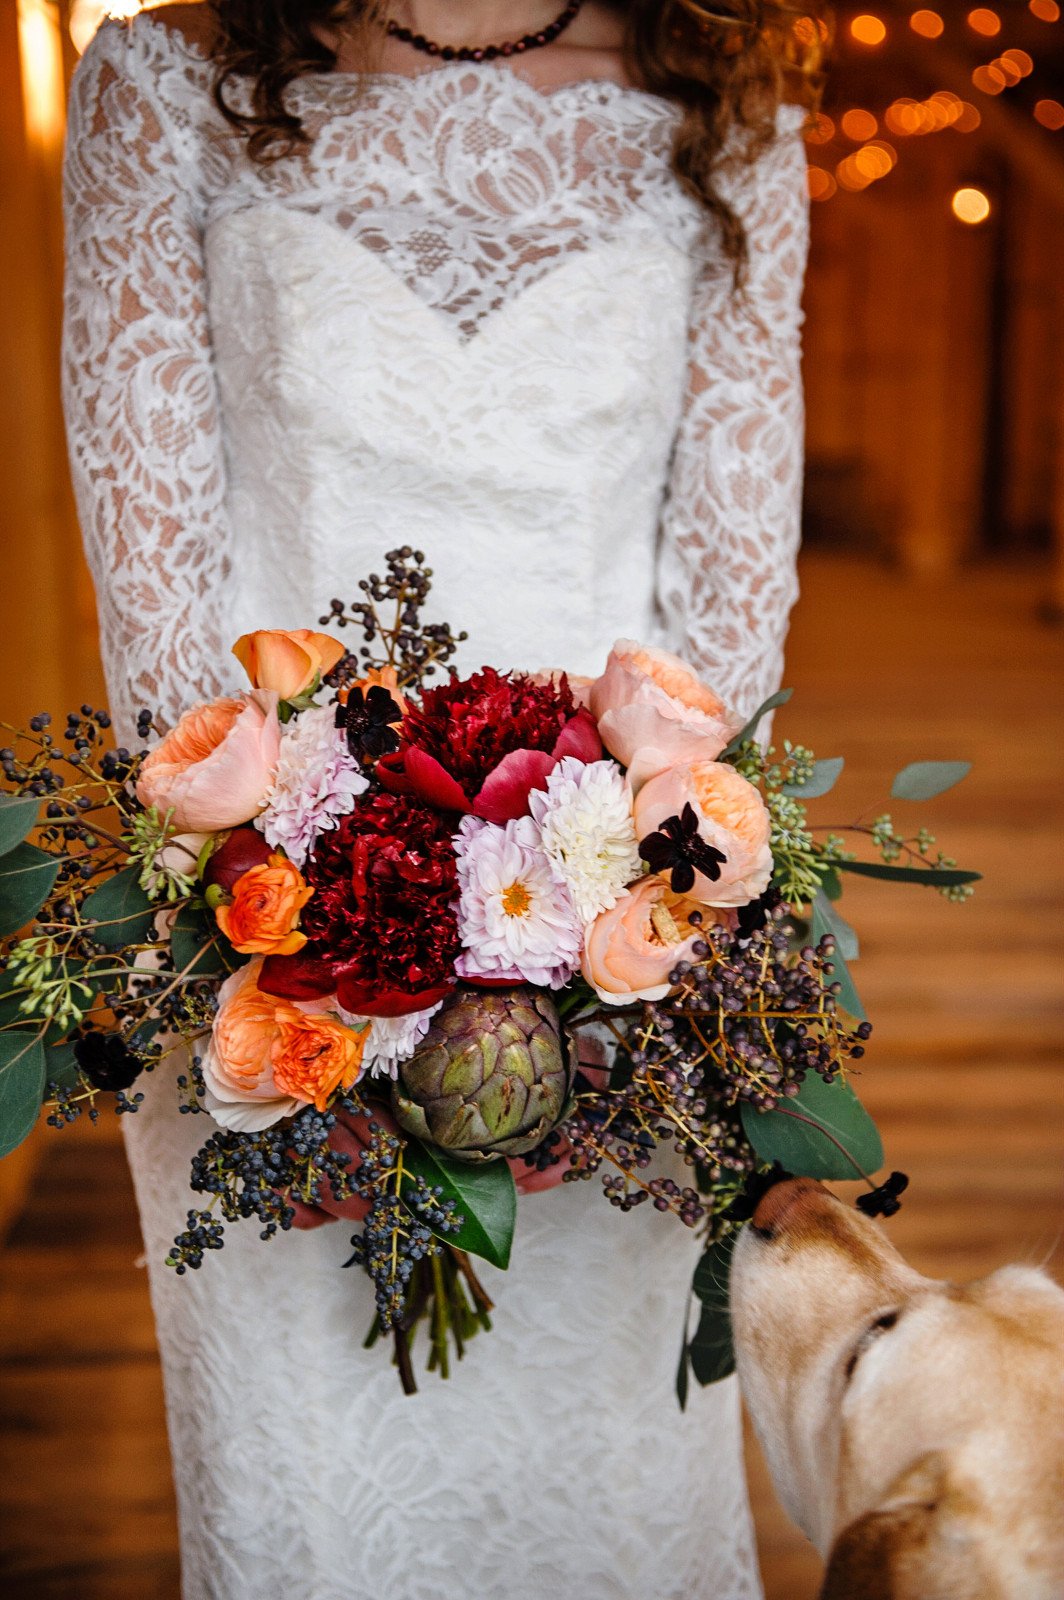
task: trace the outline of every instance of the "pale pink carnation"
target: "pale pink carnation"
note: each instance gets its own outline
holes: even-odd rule
[[[556,878],[550,861],[542,849],[539,826],[528,816],[497,826],[467,816],[455,838],[460,888],[458,926],[464,949],[455,966],[460,976],[499,979],[559,988],[567,982],[579,964],[583,930],[567,887]]]
[[[348,748],[344,731],[335,727],[335,709],[332,705],[307,709],[283,728],[275,779],[267,796],[266,809],[255,821],[271,847],[282,848],[297,866],[303,867],[316,836],[336,826],[339,819],[352,811],[356,799],[369,785]]]
[[[395,1016],[358,1017],[339,1009],[340,1018],[350,1027],[359,1028],[368,1024],[369,1030],[363,1056],[363,1070],[373,1076],[395,1078],[400,1063],[410,1058],[428,1031],[431,1021],[442,1005],[442,1001],[421,1011]]]

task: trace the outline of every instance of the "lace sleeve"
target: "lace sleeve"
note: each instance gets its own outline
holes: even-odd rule
[[[224,501],[224,467],[207,314],[198,196],[139,64],[135,29],[104,23],[78,68],[73,85],[65,165],[66,265],[62,382],[71,468],[84,542],[96,588],[102,651],[113,715],[124,738],[131,739],[137,709],[149,706],[167,726],[194,700],[218,693],[227,658],[218,627],[229,566]]]
[[[750,263],[746,293],[733,293],[730,266],[719,258],[701,268],[696,286],[687,395],[663,514],[658,592],[671,648],[698,667],[726,701],[748,714],[779,686],[789,612],[797,596],[796,556],[799,543],[804,419],[800,371],[801,295],[808,231],[804,146],[797,130],[801,113],[790,107],[781,114],[781,134],[758,161],[731,180],[731,198],[747,229]]]

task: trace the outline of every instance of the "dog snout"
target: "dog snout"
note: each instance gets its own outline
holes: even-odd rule
[[[763,1195],[753,1213],[752,1224],[755,1230],[766,1238],[773,1238],[808,1212],[821,1206],[830,1196],[829,1191],[817,1180],[801,1176],[776,1184]]]

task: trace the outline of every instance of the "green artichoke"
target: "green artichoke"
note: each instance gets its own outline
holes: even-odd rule
[[[556,1006],[542,994],[526,988],[477,990],[460,988],[438,1014],[416,1054],[400,1066],[393,1094],[393,1111],[401,1129],[427,1144],[440,1148],[456,1159],[474,1163],[527,1153],[535,1148],[568,1111],[575,1066],[575,1051],[564,1043]]]

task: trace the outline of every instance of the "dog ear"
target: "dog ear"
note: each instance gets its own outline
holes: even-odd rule
[[[882,1504],[847,1527],[834,1544],[819,1600],[991,1600],[996,1588],[983,1567],[977,1544],[978,1506],[952,1479],[947,1459],[936,1453],[923,1458],[892,1485]]]

